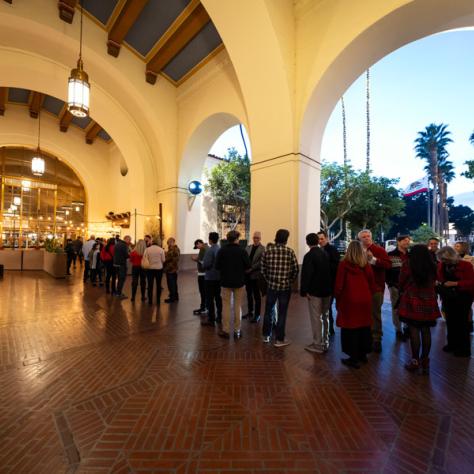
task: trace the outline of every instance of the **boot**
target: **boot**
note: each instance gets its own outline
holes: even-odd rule
[[[429,374],[429,370],[430,362],[429,357],[426,357],[421,359],[422,374],[427,375]]]
[[[406,370],[410,371],[411,372],[415,372],[419,370],[419,360],[417,359],[411,359],[411,361],[404,366]]]

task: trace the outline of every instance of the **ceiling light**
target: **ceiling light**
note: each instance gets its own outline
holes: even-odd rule
[[[76,68],[72,69],[68,82],[68,109],[71,114],[77,117],[87,117],[89,114],[90,87],[88,75],[83,69],[82,52],[83,19],[83,7],[81,1],[80,33],[80,42],[79,57]]]

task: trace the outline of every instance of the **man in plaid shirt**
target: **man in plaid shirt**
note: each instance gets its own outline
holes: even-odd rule
[[[268,245],[266,250],[262,257],[261,264],[261,270],[264,277],[267,282],[268,286],[263,327],[263,340],[267,343],[271,342],[272,320],[272,314],[274,306],[278,303],[278,320],[276,326],[276,340],[274,344],[275,347],[282,347],[291,343],[285,337],[286,316],[291,294],[291,287],[298,275],[299,268],[295,252],[290,248],[286,246],[290,232],[284,228],[277,231],[275,238],[275,244]]]

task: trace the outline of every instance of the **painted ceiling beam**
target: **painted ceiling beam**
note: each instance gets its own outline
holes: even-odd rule
[[[89,126],[87,133],[86,131],[86,143],[89,144],[93,144],[93,143],[97,137],[98,133],[102,130],[102,127],[97,123],[93,121],[90,123],[93,125]]]
[[[118,57],[122,43],[127,34],[148,2],[148,0],[127,0],[124,4],[119,14],[111,26],[109,31],[107,44],[108,54]]]
[[[65,104],[59,116],[60,118],[59,127],[60,125],[60,131],[63,132],[67,132],[69,126],[73,118],[73,116],[67,109],[67,104]]]
[[[204,27],[210,20],[209,15],[201,3],[196,1],[190,4],[191,8],[187,8],[176,20],[170,28],[171,34],[167,36],[165,42],[160,39],[157,43],[158,47],[153,49],[153,55],[146,65],[146,81],[151,84],[155,84],[157,76],[164,67],[193,39]]]
[[[44,94],[34,91],[30,91],[29,102],[29,109],[30,117],[34,118],[38,118],[38,116],[42,107],[45,96]]]
[[[8,88],[4,87],[0,87],[0,116],[3,116],[5,112],[6,107],[6,103],[8,95]]]
[[[58,3],[59,17],[64,21],[71,24],[73,21],[77,0],[59,0]]]

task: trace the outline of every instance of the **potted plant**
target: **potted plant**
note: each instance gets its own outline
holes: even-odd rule
[[[54,238],[52,239],[46,239],[44,246],[45,251],[44,256],[44,263],[43,270],[50,274],[52,276],[56,278],[65,278],[66,274],[67,258],[66,254],[59,240]]]

